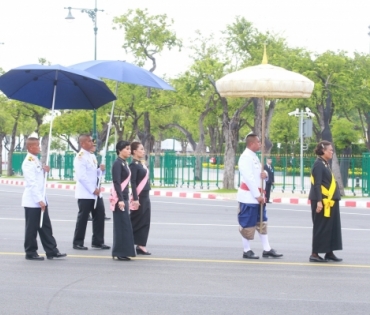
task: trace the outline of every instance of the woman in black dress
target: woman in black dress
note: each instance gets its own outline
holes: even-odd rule
[[[131,142],[131,153],[133,157],[133,161],[130,165],[131,175],[131,184],[133,199],[133,203],[138,206],[138,210],[133,210],[130,214],[134,237],[134,243],[137,245],[136,250],[137,254],[146,255],[151,255],[146,248],[149,233],[151,216],[151,205],[149,195],[150,190],[149,171],[145,165],[145,151],[143,145],[139,142]],[[143,180],[145,181],[142,191],[138,195],[138,187]]]
[[[112,167],[112,176],[114,188],[117,195],[118,201],[115,205],[115,208],[113,214],[113,240],[112,257],[122,261],[129,261],[130,257],[134,257],[136,256],[131,222],[129,214],[128,193],[129,195],[128,180],[126,187],[122,190],[121,184],[130,176],[130,171],[126,159],[131,155],[130,144],[128,141],[119,141],[116,146],[116,151],[118,156]]]
[[[333,158],[333,147],[331,143],[327,141],[320,141],[316,147],[315,152],[318,157],[312,168],[311,175],[311,187],[309,195],[311,202],[311,206],[313,225],[313,230],[312,253],[309,260],[311,262],[343,261],[334,255],[333,250],[342,250],[341,224],[339,207],[340,193],[328,162]],[[323,259],[318,253],[326,253]]]

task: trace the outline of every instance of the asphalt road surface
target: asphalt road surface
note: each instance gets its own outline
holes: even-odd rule
[[[285,256],[281,259],[261,259],[254,261],[242,259],[242,242],[237,226],[235,201],[204,200],[152,197],[152,222],[148,246],[153,255],[148,257],[139,256],[129,262],[113,261],[110,250],[91,249],[91,222],[88,226],[85,243],[90,249],[82,252],[72,249],[72,241],[77,215],[77,204],[72,191],[48,190],[49,210],[54,232],[60,251],[69,254],[65,260],[26,261],[24,255],[24,209],[20,206],[23,187],[0,185],[0,235],[1,239],[0,258],[0,314],[197,314],[370,314],[370,209],[341,208],[342,230],[344,250],[335,254],[344,259],[341,263],[316,264],[308,262],[311,248],[311,236],[312,230],[309,206],[268,204],[269,230],[270,245]],[[112,219],[105,224],[105,243],[112,246]],[[262,255],[262,247],[257,234],[251,248],[257,255]],[[112,217],[108,205],[106,200],[107,217]],[[39,255],[44,253],[39,240]]]

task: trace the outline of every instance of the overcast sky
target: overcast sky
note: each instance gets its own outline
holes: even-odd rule
[[[370,1],[364,0],[248,0],[229,0],[225,1],[215,0],[162,0],[158,1],[147,0],[124,1],[120,0],[97,0],[98,8],[105,11],[98,13],[98,40],[97,59],[108,59],[133,61],[132,57],[126,54],[122,48],[123,32],[112,30],[112,19],[125,13],[128,9],[147,8],[150,14],[165,14],[174,20],[173,28],[179,37],[183,39],[185,45],[189,43],[189,38],[195,38],[195,30],[199,29],[205,34],[213,33],[217,36],[226,26],[234,21],[236,16],[243,16],[261,31],[269,30],[280,34],[286,38],[291,46],[305,47],[309,50],[321,53],[327,50],[342,50],[368,53],[370,45],[369,29],[370,21]],[[94,9],[96,0],[0,0],[0,41],[5,44],[0,46],[0,66],[5,70],[27,64],[38,63],[39,56],[45,58],[53,64],[67,65],[94,59],[94,39],[93,24],[88,15],[77,10],[71,11],[75,18],[71,23],[64,19],[68,12],[63,7],[85,8]],[[156,74],[161,75],[174,76],[185,70],[189,64],[187,49],[180,52],[167,52],[158,58]]]

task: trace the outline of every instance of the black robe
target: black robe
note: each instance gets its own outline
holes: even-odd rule
[[[317,202],[328,196],[323,195],[321,189],[321,185],[328,189],[329,189],[332,179],[332,173],[330,167],[326,161],[320,158],[318,158],[315,162],[312,168],[311,173],[314,179],[314,185],[311,184],[311,187],[309,195],[309,199],[311,202],[311,207],[313,227],[312,253],[329,253],[333,251],[342,249],[341,225],[339,205],[340,195],[338,184],[333,196],[334,205],[330,210],[330,217],[324,217],[324,209],[319,213],[316,212]]]
[[[139,200],[140,206],[138,210],[131,211],[130,216],[133,230],[134,238],[135,245],[146,246],[148,238],[150,228],[151,212],[151,205],[149,195],[150,190],[150,186],[149,177],[139,197],[137,193],[137,188],[146,175],[147,171],[142,164],[138,161],[134,159],[130,165],[131,175],[131,184],[133,199],[135,200]]]
[[[129,170],[126,161],[118,157],[114,163],[112,167],[112,176],[114,188],[117,194],[119,201],[124,201],[125,205],[124,211],[121,211],[118,206],[118,201],[115,207],[113,214],[113,239],[112,256],[128,257],[132,257],[136,256],[136,252],[134,246],[133,232],[130,218],[129,213],[128,195],[129,191],[128,184],[122,192],[121,185],[124,181],[129,175]]]

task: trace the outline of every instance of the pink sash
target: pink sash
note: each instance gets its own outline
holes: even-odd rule
[[[137,195],[139,198],[139,195],[146,184],[149,177],[149,170],[144,166],[146,168],[147,172],[145,176],[142,181],[141,181],[137,187]],[[139,206],[133,204],[133,197],[131,193],[129,205],[130,210],[138,210]]]
[[[113,184],[113,187],[111,191],[111,193],[109,197],[110,206],[110,210],[115,211],[115,206],[119,200],[115,189]],[[131,174],[130,169],[128,166],[127,168],[129,172],[129,176],[121,183],[121,191],[123,191],[126,187],[128,184],[131,177]]]

